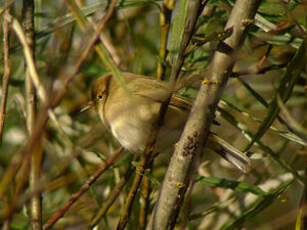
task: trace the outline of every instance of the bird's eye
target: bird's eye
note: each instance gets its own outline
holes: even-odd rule
[[[98,99],[101,100],[103,99],[103,94],[99,94],[101,95],[98,95]]]

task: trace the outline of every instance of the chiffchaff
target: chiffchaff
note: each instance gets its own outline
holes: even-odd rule
[[[139,152],[145,149],[149,136],[153,130],[157,121],[161,105],[168,97],[171,89],[167,82],[159,81],[150,77],[128,73],[120,73],[124,82],[124,86],[119,84],[111,74],[107,74],[95,80],[92,86],[91,93],[91,101],[81,111],[87,110],[95,107],[103,123],[108,128],[123,147],[132,152]],[[163,125],[160,127],[155,146],[156,151],[160,151],[172,147],[174,143],[179,137],[184,125],[191,107],[191,103],[186,99],[174,93],[171,99],[165,115]],[[244,172],[249,169],[250,162],[248,157],[243,153],[225,141],[211,132],[208,138],[207,147],[218,153],[225,159]]]

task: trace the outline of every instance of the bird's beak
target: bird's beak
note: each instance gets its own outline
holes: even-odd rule
[[[95,107],[95,103],[93,101],[89,101],[86,105],[81,108],[80,112],[84,112],[91,109]]]

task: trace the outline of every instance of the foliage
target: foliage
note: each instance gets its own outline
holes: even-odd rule
[[[158,63],[162,63],[165,70],[165,79],[168,80],[175,53],[180,45],[180,38],[184,31],[184,20],[188,14],[188,1],[178,1],[174,8],[168,8],[173,17],[167,42],[169,53],[165,59],[159,56],[160,43],[160,22],[163,2],[158,0],[122,0],[117,2],[115,11],[101,34],[104,44],[98,41],[69,84],[62,100],[53,110],[56,118],[49,120],[41,135],[42,139],[33,140],[42,145],[43,155],[40,178],[33,188],[29,183],[29,170],[31,152],[27,151],[31,140],[27,125],[24,46],[20,43],[10,24],[9,50],[10,74],[8,94],[0,154],[0,218],[2,223],[10,223],[11,229],[31,229],[30,200],[39,191],[42,195],[42,220],[45,225],[86,182],[103,165],[108,165],[104,172],[56,223],[52,229],[85,229],[96,220],[99,229],[115,229],[130,188],[133,184],[133,177],[139,173],[139,156],[124,152],[117,161],[109,160],[119,145],[101,123],[95,111],[80,113],[80,109],[88,102],[91,83],[94,79],[110,71],[122,70],[155,77]],[[243,226],[247,229],[293,229],[296,222],[296,212],[306,196],[304,188],[306,181],[303,176],[306,169],[307,124],[306,75],[306,47],[307,1],[286,1],[264,0],[241,48],[235,51],[236,63],[218,107],[216,119],[221,125],[212,127],[213,131],[238,148],[247,152],[252,160],[252,170],[244,175],[214,155],[205,153],[197,160],[196,175],[191,185],[178,221],[178,229],[235,229]],[[89,42],[95,35],[94,28],[109,9],[108,1],[61,1],[35,0],[35,63],[40,79],[50,101],[54,100],[58,91],[72,73]],[[233,1],[227,0],[217,1],[209,0],[198,20],[195,31],[187,49],[184,65],[181,70],[180,81],[186,83],[179,93],[192,100],[197,94],[200,80],[199,76],[203,77],[213,54],[230,34],[224,28],[233,5]],[[137,191],[127,228],[134,229],[139,226],[144,192],[146,184],[151,184],[145,213],[150,214],[157,199],[171,153],[156,156],[151,170],[141,171],[144,176],[143,183]],[[9,7],[11,15],[17,20],[21,20],[22,1],[12,1]],[[45,104],[38,95],[38,116],[36,122],[38,126]],[[4,54],[1,53],[0,75],[5,75]],[[0,5],[0,17],[4,25],[4,5]],[[174,22],[175,14],[183,14],[181,20]],[[1,92],[3,100],[3,82]],[[171,4],[171,0],[164,2]]]

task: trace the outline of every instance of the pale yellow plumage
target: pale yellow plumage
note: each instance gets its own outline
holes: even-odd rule
[[[166,100],[170,92],[170,87],[168,83],[144,76],[130,73],[121,73],[124,80],[125,87],[121,87],[110,74],[105,75],[97,79],[92,86],[91,95],[91,101],[86,108],[95,107],[97,110],[101,119],[106,127],[111,131],[113,135],[120,143],[125,148],[133,152],[141,152],[146,146],[149,136],[152,131],[158,116],[161,104]],[[155,148],[159,151],[172,147],[179,137],[191,107],[191,103],[184,98],[174,93],[169,104],[169,106],[164,118],[164,122],[159,132]],[[246,173],[249,167],[249,159],[241,152],[214,134],[210,134],[208,143],[210,147],[217,151],[227,160]]]

